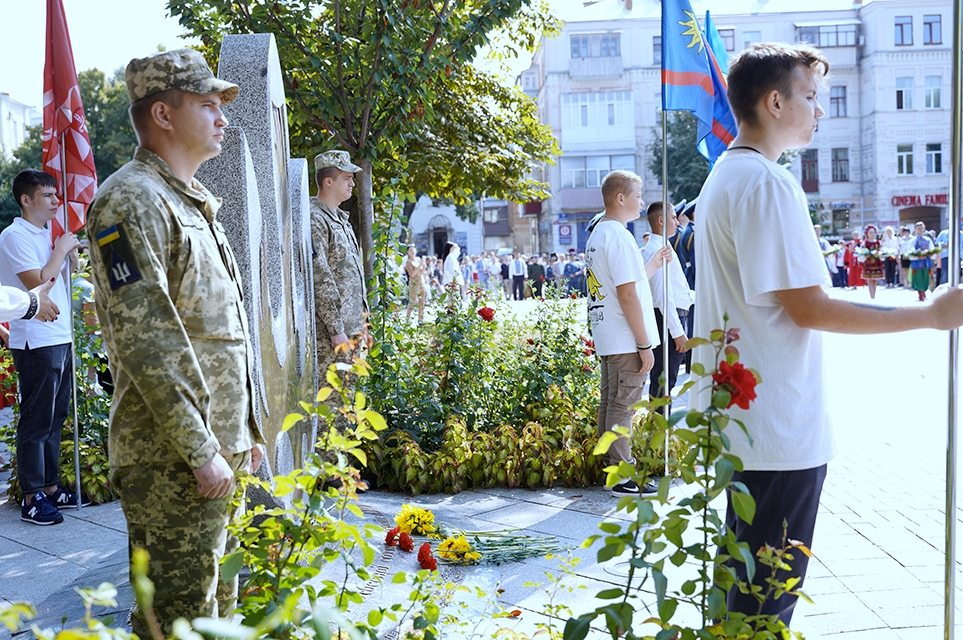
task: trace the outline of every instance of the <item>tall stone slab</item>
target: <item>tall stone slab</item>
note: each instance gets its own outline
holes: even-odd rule
[[[254,378],[257,419],[268,442],[269,450],[262,476],[284,474],[299,466],[316,439],[316,425],[306,421],[286,433],[280,430],[285,416],[298,408],[299,401],[313,398],[318,386],[314,349],[315,337],[309,213],[309,170],[307,160],[290,158],[285,97],[277,48],[272,34],[225,35],[221,49],[217,76],[240,86],[239,97],[223,108],[229,123],[220,155],[202,165],[197,177],[224,201],[218,217],[228,235],[240,266],[255,362]]]

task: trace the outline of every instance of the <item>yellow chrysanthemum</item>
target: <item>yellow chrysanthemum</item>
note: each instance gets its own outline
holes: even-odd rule
[[[438,554],[442,559],[467,564],[477,561],[482,557],[480,553],[473,551],[470,543],[463,535],[456,538],[449,537],[439,544],[437,550]]]
[[[396,516],[395,521],[401,532],[418,535],[429,535],[435,532],[436,528],[434,525],[434,515],[431,511],[409,504],[404,504],[401,510]]]

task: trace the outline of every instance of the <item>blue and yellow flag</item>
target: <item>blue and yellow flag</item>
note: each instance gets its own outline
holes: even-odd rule
[[[725,81],[688,0],[662,0],[662,104],[664,110],[687,110],[693,113],[699,122],[697,138],[699,151],[713,164],[736,136],[735,120],[727,99]]]

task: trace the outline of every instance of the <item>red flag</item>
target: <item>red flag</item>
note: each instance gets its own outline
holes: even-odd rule
[[[96,171],[86,123],[62,0],[47,0],[46,55],[44,72],[42,169],[57,179],[61,207],[57,218],[50,223],[54,241],[68,229],[74,233],[85,225],[87,208],[93,199],[97,185]]]

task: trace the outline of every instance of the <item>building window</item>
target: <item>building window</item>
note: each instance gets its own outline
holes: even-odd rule
[[[620,55],[620,34],[602,34],[598,35],[571,35],[571,58],[606,57],[616,57]]]
[[[632,96],[631,91],[604,91],[600,92],[585,92],[566,94],[562,94],[562,129],[623,126],[632,122]]]
[[[849,182],[848,148],[837,148],[832,150],[832,182]]]
[[[913,110],[913,78],[910,77],[896,78],[896,110]]]
[[[735,33],[734,29],[723,29],[718,31],[719,34],[724,44],[726,51],[732,52],[735,51]]]
[[[900,16],[895,18],[895,45],[900,46],[913,45],[912,26],[912,16]]]
[[[485,208],[483,215],[483,221],[489,223],[497,223],[499,220],[499,208]]]
[[[925,95],[924,104],[926,109],[941,109],[941,76],[927,76],[925,79]]]
[[[830,117],[837,118],[847,117],[846,102],[846,86],[833,86],[830,91]]]
[[[662,41],[661,36],[654,36],[653,39],[653,64],[661,66],[662,62]]]
[[[941,31],[941,15],[924,15],[923,22],[923,45],[934,44],[942,44]]]
[[[796,38],[797,42],[815,45],[823,48],[832,47],[855,46],[856,42],[856,25],[852,24],[842,25],[804,26],[796,28]]]
[[[801,152],[802,180],[802,185],[805,192],[810,193],[818,192],[818,157],[817,150],[813,149],[807,149]]]
[[[897,171],[898,175],[913,175],[913,144],[897,145]]]
[[[761,42],[761,31],[744,31],[744,48],[745,48],[754,43]]]
[[[635,156],[631,154],[624,155],[602,156],[563,156],[561,163],[563,188],[596,188],[600,187],[602,180],[610,171],[619,169],[635,171]]]
[[[942,174],[942,143],[927,143],[926,148],[926,174]]]

